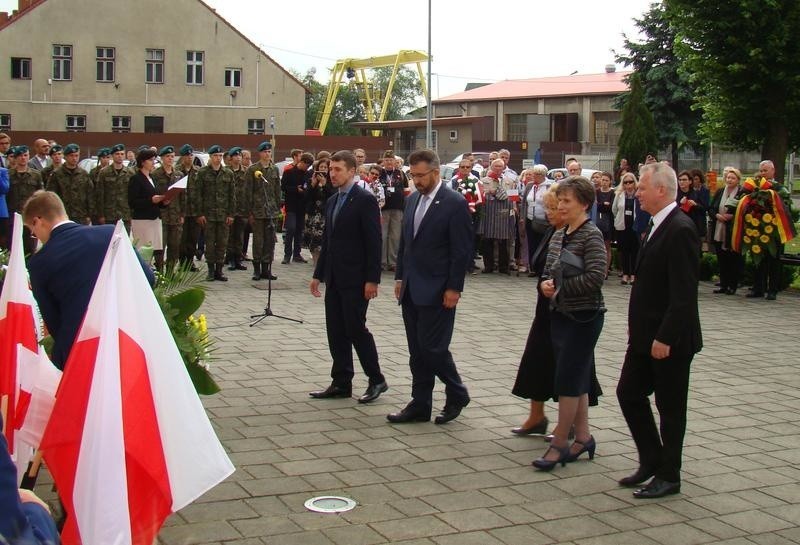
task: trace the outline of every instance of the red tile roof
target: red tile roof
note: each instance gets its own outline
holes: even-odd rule
[[[437,99],[434,103],[484,101],[551,97],[617,94],[627,91],[628,87],[623,80],[631,71],[619,72],[525,79],[517,80],[506,80]]]

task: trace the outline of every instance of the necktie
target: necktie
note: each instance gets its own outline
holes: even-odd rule
[[[337,201],[333,213],[333,223],[335,224],[337,218],[341,208],[346,200],[346,193],[338,193],[337,197]]]
[[[418,230],[426,211],[430,201],[430,197],[426,195],[421,197],[415,212],[414,221],[414,235],[416,236]]]
[[[651,217],[648,223],[648,227],[645,236],[644,241],[644,245],[645,243],[646,245],[649,240],[654,224],[653,218]]]

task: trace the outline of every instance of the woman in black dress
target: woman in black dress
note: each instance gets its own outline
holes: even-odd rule
[[[623,286],[635,281],[635,273],[634,269],[640,244],[639,236],[634,228],[640,209],[638,200],[635,196],[637,185],[637,177],[632,173],[628,172],[622,176],[622,180],[616,191],[615,199],[612,205],[615,232],[623,276],[621,282]]]
[[[596,225],[603,235],[605,245],[607,254],[607,270],[610,271],[612,259],[611,246],[614,219],[612,210],[615,194],[612,185],[612,176],[610,172],[601,172],[599,186],[597,190],[597,218]]]
[[[137,172],[129,179],[128,190],[128,202],[131,212],[131,238],[137,242],[137,249],[147,245],[152,246],[156,268],[163,271],[163,236],[160,212],[162,206],[168,204],[163,195],[157,194],[156,184],[151,177],[151,173],[154,169],[154,164],[156,152],[148,148],[138,152],[136,159]]]
[[[328,172],[330,160],[326,157],[317,161],[314,166],[312,178],[308,183],[308,188],[306,194],[306,223],[304,233],[304,246],[308,248],[312,255],[313,264],[316,265],[322,243],[322,237],[324,229],[327,199],[334,191]]]

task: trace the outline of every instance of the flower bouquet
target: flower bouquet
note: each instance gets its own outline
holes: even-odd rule
[[[469,176],[464,179],[459,179],[458,191],[463,194],[468,204],[469,210],[471,214],[475,214],[477,209],[477,205],[483,203],[483,198],[480,181],[473,176]]]
[[[765,179],[755,180],[748,178],[743,185],[743,191],[737,205],[733,224],[732,249],[743,254],[749,253],[757,265],[766,253],[777,258],[779,245],[784,244],[796,236],[796,231],[791,216],[791,202],[787,190],[781,185]],[[784,203],[784,197],[789,199]]]

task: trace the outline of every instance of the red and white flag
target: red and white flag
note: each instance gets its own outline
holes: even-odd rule
[[[15,214],[11,253],[0,299],[0,406],[2,410],[5,435],[19,471],[24,471],[33,449],[38,447],[53,406],[61,372],[53,366],[40,346],[41,330],[38,309],[30,289],[24,255],[22,220],[20,214]]]
[[[68,359],[53,413],[42,441],[45,460],[54,478],[68,516],[61,538],[65,545],[151,545],[167,515],[187,505],[231,474],[235,470],[214,432],[193,385],[161,311],[121,222],[117,224],[84,320]]]

